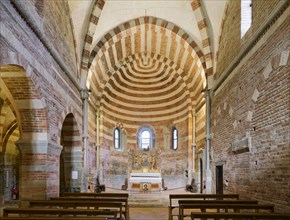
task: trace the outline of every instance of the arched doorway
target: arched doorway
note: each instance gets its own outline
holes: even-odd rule
[[[20,156],[20,152],[18,148],[15,143],[19,140],[20,136],[20,130],[19,126],[20,124],[19,117],[17,117],[18,110],[15,104],[14,98],[6,84],[10,80],[12,75],[14,76],[22,75],[25,70],[21,67],[14,65],[6,65],[0,67],[0,174],[1,178],[0,189],[0,201],[5,201],[18,200],[19,196],[19,188],[20,178],[19,174]]]
[[[60,193],[65,192],[76,192],[80,191],[81,187],[81,177],[83,156],[82,151],[80,133],[74,116],[71,112],[65,118],[63,124],[61,132],[61,141],[62,151],[60,157]]]

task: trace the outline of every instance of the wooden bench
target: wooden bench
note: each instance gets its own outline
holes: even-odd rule
[[[128,198],[129,196],[129,194],[127,193],[94,193],[78,192],[65,192],[61,194],[61,197],[111,197],[124,198]]]
[[[36,216],[38,217],[33,216],[27,217],[17,217],[11,216],[13,217],[1,217],[1,220],[109,220],[113,218],[101,217],[85,217],[81,216],[73,217],[44,217]]]
[[[218,219],[216,218],[223,219],[245,219],[249,220],[256,219],[254,220],[265,219],[273,219],[278,220],[285,219],[289,220],[290,218],[290,213],[285,214],[275,213],[202,213],[192,212],[191,215],[191,220],[202,219]]]
[[[231,204],[221,203],[217,203],[215,204],[179,204],[179,220],[183,220],[185,217],[189,217],[192,215],[190,214],[184,214],[185,209],[186,210],[199,209],[203,212],[206,212],[208,209],[213,210],[213,208],[215,212],[219,212],[223,209],[226,213],[230,211],[239,213],[242,210],[246,210],[250,212],[254,212],[258,213],[262,210],[265,210],[270,213],[274,213],[274,205],[269,205],[249,204]]]
[[[178,204],[180,205],[181,204],[217,204],[215,203],[222,204],[258,204],[258,201],[256,200],[178,200]]]
[[[100,193],[105,196],[91,197],[51,197],[50,200],[56,201],[54,200],[63,201],[79,201],[83,202],[88,201],[93,201],[112,202],[122,202],[124,209],[123,214],[125,215],[125,219],[128,220],[129,220],[129,215],[128,194],[122,194],[123,197],[113,197],[113,195],[108,193]]]
[[[20,216],[24,215],[33,216],[37,217],[42,217],[57,216],[57,217],[70,215],[68,217],[74,216],[77,217],[77,218],[74,219],[78,219],[78,215],[79,216],[88,216],[86,217],[92,216],[103,217],[115,220],[117,220],[117,216],[118,212],[115,210],[105,210],[85,209],[58,209],[42,208],[44,209],[36,208],[4,208],[3,211],[3,217],[9,217],[10,214],[17,214]]]
[[[32,200],[30,201],[29,202],[30,208],[40,207],[53,208],[57,208],[55,207],[62,208],[75,208],[73,209],[80,208],[84,208],[88,209],[92,208],[99,209],[103,209],[101,210],[107,209],[112,210],[117,209],[117,210],[119,214],[119,219],[123,219],[122,215],[124,214],[122,208],[123,208],[123,204],[122,202],[117,200],[109,201],[97,200],[91,201],[71,200]]]
[[[178,208],[178,206],[177,204],[175,205],[172,203],[176,200],[184,199],[188,199],[209,200],[221,200],[228,199],[237,200],[239,199],[239,195],[237,194],[170,194],[169,197],[169,205],[168,209],[169,211],[168,218],[169,220],[173,220],[173,216],[178,216],[178,213],[177,215],[173,215],[173,209]]]

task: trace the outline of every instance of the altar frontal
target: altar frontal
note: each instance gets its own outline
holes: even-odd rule
[[[139,188],[140,192],[151,192],[151,190],[153,186],[157,186],[157,187],[160,192],[162,185],[162,180],[160,170],[160,160],[159,156],[160,154],[157,150],[153,149],[150,149],[145,151],[141,149],[138,149],[134,151],[130,151],[130,157],[129,155],[130,161],[130,165],[131,169],[129,172],[129,190],[131,190],[137,186]]]

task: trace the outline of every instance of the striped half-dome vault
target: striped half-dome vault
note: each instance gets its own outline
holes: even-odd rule
[[[87,80],[87,87],[92,90],[91,101],[102,111],[106,121],[113,125],[117,122],[121,122],[129,127],[134,128],[141,124],[148,124],[155,125],[175,123],[187,120],[189,114],[197,105],[203,101],[202,90],[206,87],[205,70],[205,65],[203,53],[192,38],[176,25],[161,19],[153,17],[143,17],[126,22],[113,29],[100,40],[92,52],[90,58],[90,67]]]

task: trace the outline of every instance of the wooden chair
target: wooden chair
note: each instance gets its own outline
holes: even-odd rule
[[[186,191],[195,192],[197,192],[198,188],[197,190],[197,185],[195,183],[195,179],[193,178],[192,177],[191,184],[186,185]]]
[[[123,190],[127,190],[128,188],[128,178],[125,178],[124,186],[123,184],[121,188]]]
[[[100,176],[97,176],[96,181],[95,189],[95,193],[101,193],[103,191],[104,193],[105,189],[105,185],[104,184],[100,184],[99,177]]]
[[[168,189],[165,185],[164,179],[162,177],[162,188],[163,190],[167,190]]]

